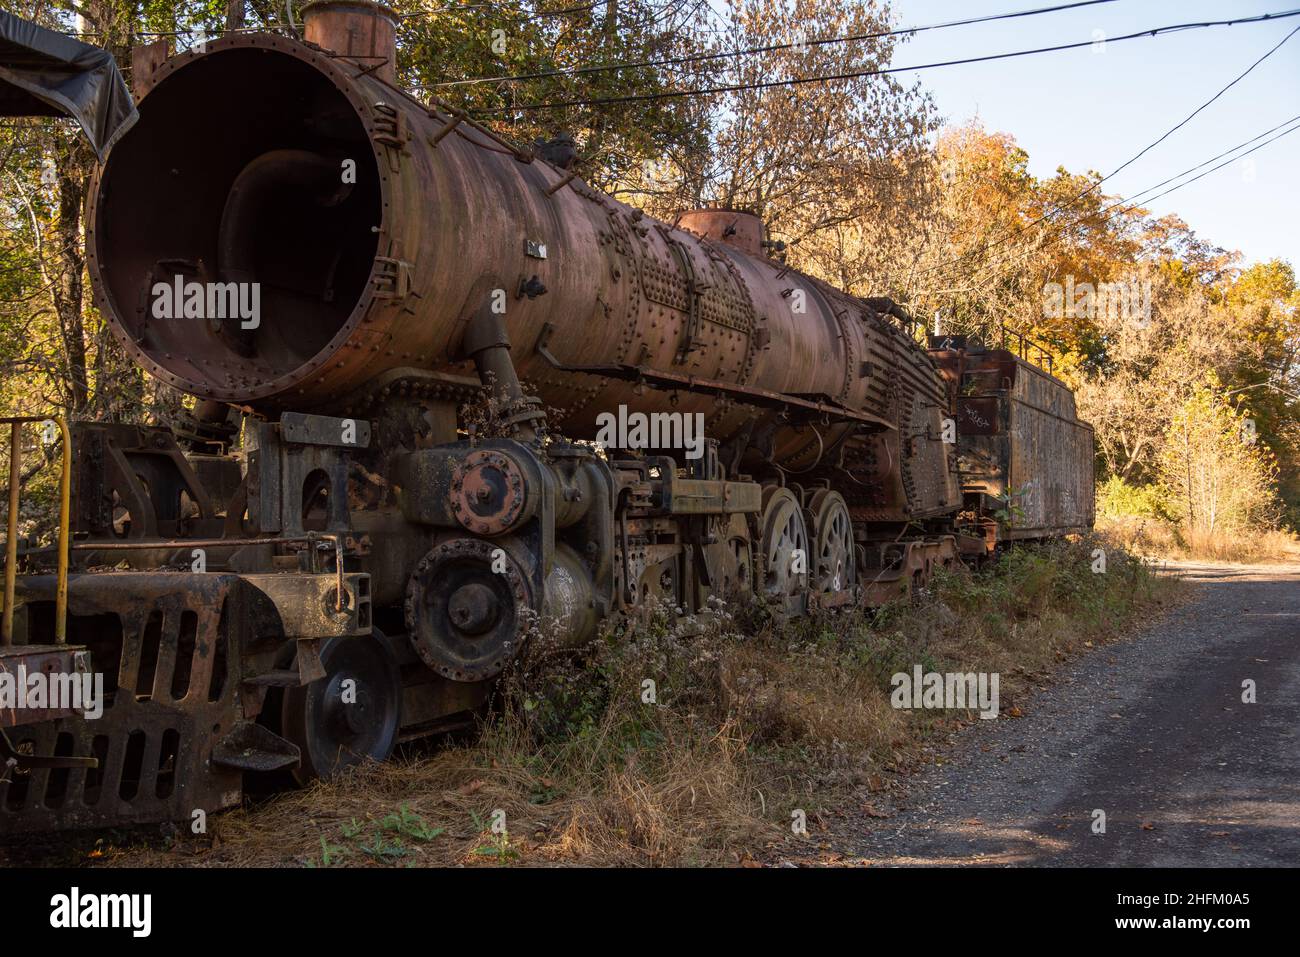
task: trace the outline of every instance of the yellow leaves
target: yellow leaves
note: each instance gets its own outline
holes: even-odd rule
[[[1189,531],[1200,536],[1223,531],[1242,530],[1272,521],[1276,513],[1276,463],[1268,447],[1260,440],[1258,425],[1242,403],[1217,387],[1217,378],[1210,378],[1205,385],[1197,387],[1173,414],[1156,468],[1167,497],[1169,508]]]

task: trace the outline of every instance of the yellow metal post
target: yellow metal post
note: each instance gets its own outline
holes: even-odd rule
[[[57,579],[55,637],[58,644],[66,644],[66,629],[70,543],[70,505],[72,453],[70,431],[66,421],[61,417],[55,417],[54,421],[60,429],[62,441]]]
[[[0,422],[11,424],[11,457],[9,483],[9,502],[4,583],[4,604],[0,637],[0,645],[11,645],[13,638],[13,616],[16,592],[17,562],[17,538],[21,477],[21,428],[24,423],[53,422],[59,428],[62,440],[59,524],[57,554],[55,641],[60,644],[66,643],[66,626],[70,543],[71,539],[70,514],[72,452],[69,426],[61,416],[45,417],[20,417],[0,418]]]
[[[11,424],[11,439],[5,575],[4,582],[4,602],[0,645],[11,645],[13,638],[13,624],[17,563],[17,540],[21,461],[21,423],[14,420]]]

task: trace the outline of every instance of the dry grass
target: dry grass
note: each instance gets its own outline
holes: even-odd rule
[[[202,837],[79,839],[71,853],[105,863],[141,866],[702,865],[748,863],[790,842],[791,811],[803,808],[815,828],[819,813],[854,793],[889,788],[899,768],[917,760],[932,734],[975,719],[972,712],[898,711],[889,706],[890,675],[912,669],[1000,672],[1002,715],[1017,715],[1016,701],[1060,660],[1089,645],[1115,636],[1168,594],[1173,584],[1155,579],[1147,567],[1110,547],[1106,575],[1091,572],[1093,540],[1016,550],[979,576],[963,570],[940,576],[924,594],[874,613],[825,615],[778,627],[761,605],[716,609],[705,621],[675,620],[667,614],[573,654],[537,639],[503,685],[496,711],[473,742],[446,746],[212,818]],[[653,681],[657,703],[645,703],[647,680]]]
[[[1294,533],[1273,529],[1259,529],[1237,533],[1221,533],[1213,535],[1186,532],[1161,519],[1132,516],[1099,519],[1098,527],[1101,532],[1136,554],[1154,558],[1247,564],[1300,563],[1300,540]]]

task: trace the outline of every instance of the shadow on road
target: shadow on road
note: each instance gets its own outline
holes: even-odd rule
[[[1196,584],[1196,597],[1133,641],[1108,646],[1071,665],[1055,685],[1027,703],[1024,719],[978,722],[962,735],[947,764],[917,774],[891,820],[854,821],[836,834],[851,859],[884,865],[1300,866],[1300,566],[1218,566],[1171,562],[1167,569]]]

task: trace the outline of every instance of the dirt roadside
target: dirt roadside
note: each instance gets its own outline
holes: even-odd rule
[[[1066,666],[1049,688],[1021,704],[1022,717],[977,722],[942,749],[935,763],[916,773],[886,801],[873,794],[828,821],[828,833],[818,834],[819,861],[844,865],[1294,866],[1300,863],[1300,566],[1218,566],[1168,563],[1196,588],[1193,598],[1132,640],[1108,645]],[[1243,681],[1254,681],[1257,704],[1243,703]],[[1093,833],[1097,810],[1105,812],[1105,833]]]

